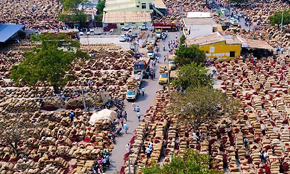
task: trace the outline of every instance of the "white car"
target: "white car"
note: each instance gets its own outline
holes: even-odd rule
[[[174,61],[169,61],[169,70],[175,70],[176,69],[176,65],[175,65]]]
[[[125,35],[121,35],[119,39],[120,42],[125,42],[127,39]]]
[[[82,36],[85,34],[83,32],[79,32],[79,35]]]

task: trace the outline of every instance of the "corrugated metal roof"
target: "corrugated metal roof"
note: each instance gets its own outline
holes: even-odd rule
[[[274,48],[267,43],[266,41],[260,40],[247,39],[242,37],[243,36],[237,36],[237,37],[242,43],[242,47],[248,48],[259,49],[273,50]]]
[[[210,18],[211,16],[210,12],[188,12],[187,14],[187,18]]]
[[[142,12],[136,11],[134,12],[109,12],[105,13],[104,18],[104,23],[120,23],[137,22],[151,22],[151,17],[150,12]]]
[[[216,32],[217,33],[210,34],[205,36],[197,37],[193,39],[186,40],[186,42],[189,46],[190,45],[196,44],[201,46],[202,45],[206,45],[219,42],[225,42],[227,44],[241,44],[241,41],[239,39],[232,37],[226,37],[221,35],[220,33]]]
[[[211,18],[184,18],[185,25],[217,25],[217,23]]]
[[[0,24],[0,42],[5,42],[18,31],[24,27],[24,25],[7,24],[6,24]]]

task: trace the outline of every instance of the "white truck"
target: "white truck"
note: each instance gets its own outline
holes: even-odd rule
[[[143,77],[142,73],[137,73],[139,74],[134,74],[133,73],[132,78],[129,78],[126,85],[127,85],[127,89],[126,96],[127,101],[134,101],[136,100],[139,93],[139,88],[142,82]]]

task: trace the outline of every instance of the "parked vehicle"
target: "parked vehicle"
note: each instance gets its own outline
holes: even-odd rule
[[[169,61],[169,70],[175,70],[176,69],[176,65],[175,65],[174,61]]]
[[[126,42],[127,38],[125,35],[121,35],[119,39],[120,42]]]
[[[120,29],[123,31],[128,31],[133,28],[129,25],[127,23],[125,26]]]
[[[169,83],[168,82],[168,75],[166,73],[162,73],[161,75],[160,73],[159,83],[160,85],[165,84]]]
[[[154,51],[150,50],[147,52],[147,57],[152,58],[154,55],[155,54]]]
[[[141,25],[143,26],[139,26],[139,29],[142,30],[148,30],[147,26],[146,25],[146,24]]]
[[[177,25],[176,24],[169,21],[165,22],[153,22],[152,26],[156,29],[154,30],[158,30],[158,29],[162,30],[177,31],[178,29]]]
[[[103,30],[106,31],[110,31],[112,29],[117,29],[117,24],[109,24],[105,27],[103,27]]]

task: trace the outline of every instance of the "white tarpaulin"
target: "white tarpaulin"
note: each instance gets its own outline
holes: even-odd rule
[[[112,121],[117,118],[117,113],[114,111],[108,109],[104,109],[98,112],[93,114],[90,119],[89,123],[92,125],[94,125],[96,121],[101,120],[110,120]]]

